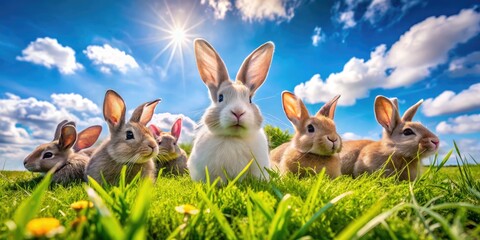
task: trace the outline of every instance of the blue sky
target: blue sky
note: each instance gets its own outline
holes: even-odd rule
[[[254,100],[261,108],[266,123],[293,131],[282,110],[280,94],[284,89],[294,92],[304,99],[310,112],[315,113],[324,102],[337,94],[342,95],[335,117],[338,132],[346,139],[369,138],[378,140],[382,129],[374,119],[373,102],[376,94],[399,98],[401,112],[421,99],[426,100],[414,119],[421,122],[441,138],[441,155],[451,148],[455,139],[464,152],[480,159],[480,13],[478,1],[360,0],[320,1],[278,0],[202,0],[198,1],[102,1],[94,3],[82,1],[10,1],[2,4],[0,13],[0,152],[2,169],[23,169],[22,160],[35,145],[51,140],[56,124],[65,118],[75,120],[80,130],[92,124],[103,124],[101,108],[106,89],[114,89],[123,96],[129,110],[150,99],[161,98],[154,121],[167,131],[179,113],[185,117],[182,140],[187,141],[192,138],[194,122],[198,121],[209,102],[207,89],[200,80],[193,56],[193,38],[200,37],[210,42],[224,59],[231,77],[234,77],[244,58],[253,50],[266,41],[274,41],[276,48],[269,75],[265,83],[259,90]],[[106,137],[107,131],[105,127],[102,137]]]

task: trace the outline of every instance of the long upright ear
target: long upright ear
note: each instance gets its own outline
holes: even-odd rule
[[[67,124],[62,127],[61,132],[59,139],[59,149],[63,151],[64,150],[66,150],[72,147],[74,144],[77,138],[77,135],[75,127]]]
[[[230,81],[227,69],[223,61],[215,50],[208,42],[203,39],[194,39],[194,51],[196,59],[197,67],[199,71],[200,76],[203,81],[207,86],[211,92],[212,98],[216,101],[217,95],[216,93],[221,83],[226,81]]]
[[[174,136],[176,143],[180,137],[182,126],[182,118],[178,118],[174,123],[171,129],[171,133],[173,137]]]
[[[287,91],[283,91],[285,92],[282,92],[282,102],[284,110],[285,113],[287,117],[297,129],[301,127],[301,123],[309,118],[309,114],[303,102],[299,99],[292,93]]]
[[[101,133],[102,129],[103,128],[99,125],[95,125],[89,127],[78,133],[77,141],[73,147],[74,151],[79,152],[77,151],[91,147],[97,140]]]
[[[131,122],[137,122],[141,124],[146,126],[147,123],[152,119],[155,109],[155,108],[161,100],[160,99],[156,99],[156,100],[149,102],[143,104],[137,107],[132,114],[131,118],[130,119]]]
[[[338,100],[340,97],[340,95],[337,95],[331,100],[329,102],[324,104],[321,108],[316,114],[316,116],[324,116],[329,118],[333,120],[334,119],[334,115],[336,108]]]
[[[398,112],[400,111],[398,102],[398,98],[394,97],[395,98],[390,98],[390,99],[396,108]]]
[[[250,95],[253,96],[255,92],[264,82],[267,76],[271,63],[273,55],[274,50],[274,46],[273,42],[267,42],[259,47],[255,50],[246,58],[242,64],[240,69],[236,77],[236,80],[241,82],[245,85],[250,88]]]
[[[375,115],[378,122],[381,126],[382,125],[390,134],[393,130],[401,120],[399,116],[397,108],[393,105],[395,104],[387,98],[383,96],[377,96],[375,100],[374,107]]]
[[[64,120],[62,121],[57,125],[54,136],[53,140],[58,140],[60,136],[62,127],[68,122],[68,120]]]
[[[111,131],[119,129],[125,122],[125,116],[126,108],[124,100],[120,96],[119,94],[112,90],[108,90],[105,95],[103,110],[104,117]]]
[[[160,136],[161,132],[162,132],[156,125],[152,124],[150,125],[148,126],[150,127],[148,127],[151,133],[156,137]]]
[[[418,109],[423,102],[423,99],[422,99],[408,109],[403,115],[402,118],[402,120],[406,122],[407,121],[412,121],[412,120]]]

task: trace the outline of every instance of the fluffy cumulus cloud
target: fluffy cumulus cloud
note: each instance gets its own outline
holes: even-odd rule
[[[166,113],[162,113],[154,114],[150,123],[155,125],[159,127],[163,131],[170,131],[173,124],[178,118],[182,117],[182,130],[179,142],[188,143],[193,141],[194,132],[197,125],[191,118],[182,114],[173,114],[168,112]]]
[[[294,16],[294,11],[298,6],[300,2],[293,0],[237,0],[235,4],[236,8],[240,11],[243,20],[250,21],[256,21],[268,20],[273,21],[275,20],[280,22],[285,20],[287,21],[291,20]]]
[[[354,105],[357,99],[367,97],[371,89],[376,88],[392,89],[411,85],[424,79],[429,76],[432,69],[447,62],[449,52],[459,44],[466,42],[475,36],[480,32],[480,14],[472,9],[466,9],[455,15],[449,17],[443,16],[429,18],[413,26],[397,40],[388,51],[386,45],[378,45],[370,55],[370,59],[366,60],[353,57],[345,64],[341,72],[330,74],[324,81],[319,74],[314,75],[310,80],[295,87],[295,93],[310,103],[326,102],[339,93],[343,95],[339,101],[339,105]]]
[[[326,37],[324,33],[323,33],[321,28],[317,26],[317,27],[314,28],[314,33],[312,37],[312,45],[316,47],[317,45],[318,47],[319,43],[324,42]]]
[[[63,46],[55,39],[46,37],[44,38],[38,38],[34,41],[29,44],[22,52],[22,56],[17,56],[17,60],[21,61],[30,62],[35,64],[44,66],[48,68],[56,68],[63,74],[74,74],[78,70],[82,69],[84,67],[76,61],[75,55],[75,51],[71,48],[67,46]]]
[[[470,164],[474,164],[476,163],[472,160],[472,156],[477,162],[480,157],[480,143],[478,139],[468,138],[464,138],[457,141],[456,142],[457,145],[462,157]],[[441,142],[439,150],[439,158],[442,159],[446,155],[448,151],[453,150],[453,152],[450,158],[445,165],[456,165],[458,156],[454,149],[453,142],[449,143]]]
[[[480,132],[480,114],[474,114],[472,115],[464,115],[451,119],[447,121],[442,121],[436,126],[436,131],[441,134],[462,134]]]
[[[365,22],[373,26],[378,26],[382,24],[390,25],[398,21],[413,7],[422,3],[422,0],[402,0],[398,1],[382,0],[344,0],[336,3],[333,8],[333,20],[339,24],[343,29],[347,29],[355,27],[359,23]]]
[[[279,22],[291,20],[294,16],[294,11],[300,4],[300,0],[238,0],[234,1],[226,0],[201,0],[201,4],[207,4],[213,10],[215,19],[224,19],[227,13],[233,10],[233,5],[235,6],[244,21],[249,21],[249,22],[266,20]]]
[[[58,104],[54,98],[61,94],[51,94],[52,101],[43,101],[32,97],[28,98],[21,98],[13,94],[7,93],[5,98],[0,98],[0,155],[19,165],[23,159],[36,145],[50,141],[53,137],[54,131],[58,123],[65,119],[75,121],[80,128],[95,124],[100,124],[104,121],[97,116],[98,112],[92,109],[98,109],[98,106],[91,106],[82,110],[75,114],[70,111],[62,104]],[[75,106],[82,106],[84,103],[78,103],[74,100],[70,100],[70,103]],[[90,100],[84,98],[80,98],[76,101],[88,102],[94,105]],[[7,165],[11,164],[16,165],[10,162]]]
[[[98,106],[89,99],[85,98],[82,96],[78,94],[72,93],[68,93],[66,94],[52,94],[51,96],[53,104],[54,104],[59,107],[62,108],[72,111],[79,112],[90,112],[94,114],[99,114],[100,110]]]
[[[449,65],[448,71],[449,71],[451,76],[456,77],[460,77],[468,75],[480,75],[480,51],[476,51],[476,52],[471,53],[464,57],[457,58],[451,61]]]
[[[355,140],[364,139],[363,137],[352,132],[346,132],[341,135],[342,140]]]
[[[128,70],[140,68],[135,59],[130,55],[116,48],[111,47],[109,44],[105,44],[102,46],[92,45],[87,47],[83,52],[95,65],[99,66],[101,71],[105,73],[110,73],[114,70],[118,71],[125,74]]]
[[[457,94],[455,92],[447,90],[442,93],[434,98],[429,98],[423,103],[424,107],[423,106],[422,112],[427,116],[436,116],[446,114],[461,112],[471,110],[476,108],[480,108],[480,82],[475,84],[471,85],[468,89],[464,90]]]
[[[201,4],[208,4],[213,10],[215,19],[224,19],[227,13],[227,12],[232,10],[232,2],[231,4],[230,0],[201,0]]]

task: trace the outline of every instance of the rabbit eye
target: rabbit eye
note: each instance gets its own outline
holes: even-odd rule
[[[48,152],[44,153],[44,154],[42,158],[45,159],[52,158],[53,157],[53,153],[49,152]]]
[[[249,100],[250,103],[252,103],[252,97],[250,97]]]
[[[218,100],[220,102],[222,102],[224,97],[223,98],[223,94],[220,94]]]
[[[409,128],[407,128],[403,130],[403,134],[406,136],[411,135],[415,135],[415,133]]]
[[[132,131],[127,131],[126,134],[126,140],[129,140],[134,139],[134,135]]]
[[[315,130],[312,124],[309,124],[307,127],[307,131],[311,133],[313,133]]]

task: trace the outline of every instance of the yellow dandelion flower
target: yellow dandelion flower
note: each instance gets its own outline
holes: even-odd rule
[[[27,230],[28,234],[34,237],[52,237],[59,233],[63,232],[63,226],[61,226],[60,221],[54,218],[35,218],[37,219],[32,219],[27,225]]]
[[[74,209],[76,211],[80,211],[87,208],[91,208],[93,207],[93,203],[89,201],[83,200],[75,202],[70,205],[72,209]]]
[[[195,206],[188,204],[184,204],[186,205],[182,205],[175,207],[175,209],[176,211],[183,214],[194,215],[199,213],[199,208],[198,210]]]

